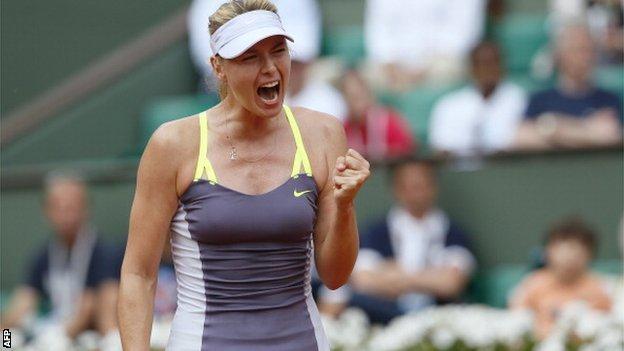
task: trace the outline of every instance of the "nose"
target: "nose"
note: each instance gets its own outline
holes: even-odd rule
[[[264,55],[262,61],[261,73],[265,74],[270,75],[276,72],[277,71],[277,67],[275,63],[274,58],[270,55]]]

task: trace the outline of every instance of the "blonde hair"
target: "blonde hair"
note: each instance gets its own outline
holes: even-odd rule
[[[209,23],[208,27],[210,35],[211,35],[219,28],[233,18],[244,13],[257,10],[265,10],[273,12],[277,14],[277,8],[270,0],[230,0],[219,7],[209,18]],[[219,95],[222,100],[227,96],[227,83],[219,82]]]

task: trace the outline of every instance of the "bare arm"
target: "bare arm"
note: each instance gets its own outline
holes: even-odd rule
[[[403,274],[399,275],[397,271],[382,269],[384,268],[374,269],[375,270],[368,269],[356,270],[352,277],[351,284],[355,290],[366,294],[383,297],[389,299],[395,299],[402,295],[406,289],[404,276]]]
[[[88,328],[91,321],[94,316],[95,306],[95,293],[91,289],[87,289],[82,294],[78,303],[78,307],[75,313],[68,322],[67,321],[64,326],[66,334],[72,339],[76,337]]]
[[[328,172],[328,178],[320,193],[318,219],[314,230],[315,260],[317,270],[322,281],[329,289],[336,289],[346,283],[353,269],[358,252],[359,242],[354,204],[354,199],[357,192],[369,175],[369,163],[353,150],[347,151],[346,138],[343,127],[333,117],[325,127],[324,143],[329,146],[325,156]]]
[[[171,219],[177,207],[176,181],[177,165],[173,164],[179,157],[174,157],[176,136],[166,125],[160,127],[151,138],[142,157],[138,170],[136,190],[131,212],[128,241],[122,266],[117,310],[121,337],[124,350],[149,350],[151,328],[152,324],[154,297],[159,263],[165,242],[167,238]]]
[[[547,114],[540,116],[536,121],[526,121],[521,124],[516,135],[515,142],[515,147],[522,149],[544,149],[552,147],[574,147],[605,146],[615,144],[621,140],[621,130],[618,120],[612,110],[604,109],[596,112],[584,119],[580,119],[560,114]]]
[[[439,268],[432,268],[420,271],[412,274],[408,274],[407,279],[408,284],[407,288],[408,292],[416,291],[431,294],[439,298],[446,299],[452,299],[458,297],[463,291],[470,278],[465,273],[454,267],[441,267]]]
[[[39,297],[36,290],[27,286],[22,286],[15,291],[6,312],[2,314],[1,323],[1,329],[10,328],[21,327],[24,322],[24,317],[35,312],[38,302]]]
[[[117,305],[119,286],[119,282],[115,280],[108,280],[100,285],[97,290],[96,320],[97,329],[101,335],[105,335],[113,331],[117,330],[118,326],[115,306]]]
[[[468,276],[456,268],[450,267],[431,268],[412,273],[405,272],[393,261],[387,261],[380,268],[373,270],[364,270],[357,272],[353,275],[353,282],[354,288],[370,294],[382,296],[390,299],[394,299],[404,294],[414,292],[420,292],[430,294],[440,298],[450,299],[459,296],[462,292],[468,281]]]

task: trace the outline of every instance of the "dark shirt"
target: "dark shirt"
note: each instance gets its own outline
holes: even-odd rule
[[[617,95],[600,88],[594,88],[585,94],[579,95],[568,95],[556,88],[552,88],[544,91],[538,92],[531,96],[525,115],[525,119],[535,119],[544,113],[561,113],[566,114],[572,117],[583,118],[598,110],[608,108],[612,109],[620,121],[623,119],[621,103]]]
[[[87,273],[85,284],[85,289],[96,288],[102,283],[108,280],[119,280],[121,262],[122,258],[122,254],[120,249],[112,245],[107,244],[98,238],[94,246]],[[47,300],[51,297],[48,288],[44,282],[48,279],[49,271],[49,246],[49,242],[42,247],[31,263],[25,283],[26,285],[35,289],[42,295],[43,299]]]
[[[371,226],[368,230],[364,231],[360,238],[360,248],[373,249],[387,259],[393,259],[396,255],[392,245],[389,225],[386,219],[385,219]],[[444,247],[458,246],[464,248],[470,252],[472,252],[467,234],[455,223],[451,222],[448,227],[444,241]]]

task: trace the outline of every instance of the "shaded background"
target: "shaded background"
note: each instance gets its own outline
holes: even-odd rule
[[[208,103],[194,95],[198,81],[188,53],[186,38],[182,36],[123,75],[59,111],[26,134],[2,146],[1,160],[2,194],[0,201],[0,289],[7,293],[20,281],[30,256],[50,233],[40,211],[42,175],[60,166],[83,169],[92,183],[93,222],[112,239],[121,243],[125,241],[137,162],[145,140],[160,116],[176,111],[197,111]],[[547,225],[564,214],[581,213],[600,233],[599,259],[603,260],[620,258],[617,229],[622,213],[623,176],[622,149],[607,150],[497,156],[478,161],[481,166],[473,170],[449,162],[441,167],[441,206],[471,234],[482,271],[512,264],[526,264],[532,248],[539,244]],[[48,2],[28,0],[4,0],[1,11],[1,123],[20,107],[149,29],[185,9],[189,2],[176,0],[97,1],[59,0]],[[548,39],[544,25],[543,1],[507,1],[508,17],[497,25],[496,35],[501,39],[512,79],[531,91],[540,86],[525,75],[528,60]],[[324,21],[324,53],[349,60],[364,54],[361,31],[364,1],[356,0],[337,1],[320,0]],[[390,203],[385,165],[379,164],[358,199],[358,219],[361,227],[383,215]],[[420,90],[397,96],[381,96],[403,111],[419,136],[430,108],[437,97],[453,87],[425,87]],[[599,72],[605,83],[622,93],[621,67],[614,72]]]

